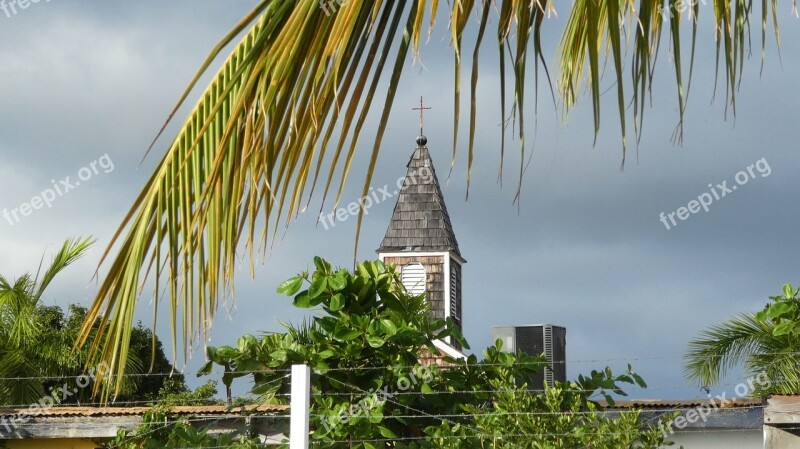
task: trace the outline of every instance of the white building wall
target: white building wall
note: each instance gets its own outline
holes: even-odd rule
[[[800,447],[800,437],[783,429],[772,426],[766,425],[764,427],[764,449],[792,449]],[[797,433],[796,429],[792,430]],[[797,426],[791,425],[793,427]]]
[[[696,449],[763,449],[764,445],[764,438],[762,429],[750,429],[742,431],[725,429],[717,430],[710,429],[702,431],[691,431],[677,432],[669,437],[675,443],[671,448]]]

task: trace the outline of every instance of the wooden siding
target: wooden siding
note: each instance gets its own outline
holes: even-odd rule
[[[410,256],[405,257],[385,257],[383,261],[387,264],[394,264],[402,271],[403,266],[411,262],[418,262],[424,266],[426,273],[426,299],[430,305],[432,319],[445,319],[445,314],[444,269],[444,256]]]
[[[447,367],[454,365],[444,360],[448,355],[437,349],[437,352],[435,354],[431,353],[428,349],[424,349],[420,354],[418,359],[421,366],[431,366],[435,365],[441,367]]]
[[[796,395],[772,395],[767,400],[766,406],[764,410],[764,423],[769,425],[788,424],[796,425],[800,423],[800,396]]]

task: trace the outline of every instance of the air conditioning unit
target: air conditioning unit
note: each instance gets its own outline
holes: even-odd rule
[[[538,324],[534,325],[512,326],[496,326],[492,328],[493,341],[500,339],[503,345],[502,350],[512,353],[519,351],[534,356],[544,355],[551,368],[546,368],[540,373],[530,387],[536,390],[542,389],[545,381],[552,387],[556,381],[562,382],[567,380],[566,371],[566,328],[549,324]]]

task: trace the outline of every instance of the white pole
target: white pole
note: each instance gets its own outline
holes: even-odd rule
[[[293,365],[291,373],[291,398],[290,437],[290,449],[309,449],[309,444],[310,399],[310,377],[311,371],[309,366],[305,365]]]

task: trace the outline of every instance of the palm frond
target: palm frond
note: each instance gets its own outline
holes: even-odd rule
[[[6,344],[14,347],[18,346],[24,342],[33,340],[41,326],[33,318],[36,305],[33,292],[36,287],[35,282],[29,274],[25,274],[10,284],[4,278],[0,285],[0,334],[4,337]]]
[[[761,354],[753,354],[749,359],[747,365],[748,372],[756,378],[760,377],[764,381],[756,385],[755,393],[760,395],[765,394],[780,394],[795,395],[800,393],[800,355],[800,349],[797,345],[785,346],[772,352]]]
[[[700,337],[691,341],[686,357],[685,374],[688,379],[701,385],[713,385],[719,383],[724,376],[737,366],[743,367],[750,376],[764,376],[768,381],[767,385],[757,385],[756,393],[768,392],[772,393],[793,394],[800,392],[800,348],[791,334],[774,336],[775,325],[770,321],[758,321],[753,314],[743,314],[713,326],[701,333]]]
[[[84,255],[95,241],[91,236],[86,238],[73,238],[67,240],[56,254],[41,279],[40,281],[37,274],[37,281],[38,286],[34,296],[37,303],[40,298],[57,274]]]
[[[35,404],[44,397],[45,393],[42,380],[38,377],[42,375],[37,366],[28,356],[25,351],[19,348],[0,350],[0,375],[4,380],[0,384],[0,405],[15,405],[20,406],[28,404]]]

